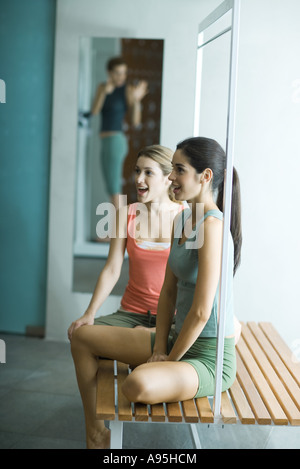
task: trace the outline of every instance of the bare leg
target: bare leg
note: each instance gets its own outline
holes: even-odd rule
[[[76,371],[76,375],[84,409],[86,430],[86,438],[87,448],[109,448],[109,432],[105,427],[103,421],[100,421],[95,418],[96,398],[96,375],[98,368],[98,356],[112,359],[116,359],[136,366],[147,361],[151,354],[151,349],[150,336],[148,331],[139,329],[129,329],[120,327],[102,326],[83,326],[74,331],[72,336],[71,345],[72,354]]]
[[[198,375],[193,367],[189,363],[183,362],[164,361],[162,362],[154,362],[142,364],[133,370],[124,383],[123,387],[123,391],[127,398],[133,402],[141,402],[149,404],[153,404],[163,402],[174,402],[180,400],[185,400],[193,398],[197,391],[199,383],[198,380]]]
[[[144,329],[150,332],[156,332],[156,327],[148,327],[140,325],[135,326],[136,329]]]

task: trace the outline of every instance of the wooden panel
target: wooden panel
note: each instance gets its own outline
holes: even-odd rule
[[[196,398],[195,400],[198,411],[200,417],[200,421],[203,423],[212,423],[214,422],[214,418],[212,410],[209,401],[207,397],[203,397],[201,398]]]
[[[167,409],[167,413],[168,419],[170,422],[181,422],[182,420],[182,415],[180,406],[179,402],[176,402],[172,403],[167,403],[166,405]]]
[[[149,414],[147,405],[140,403],[135,403],[134,406],[134,410],[135,420],[138,421],[148,421],[149,417]]]
[[[127,84],[135,84],[137,80],[146,80],[148,83],[149,92],[142,101],[142,122],[138,129],[132,125],[129,111],[125,117],[126,130],[125,130],[128,143],[128,154],[124,162],[123,169],[123,177],[124,183],[122,194],[127,195],[127,203],[131,203],[136,202],[136,189],[134,181],[132,177],[132,170],[135,166],[137,152],[142,148],[146,146],[160,141],[161,102],[164,41],[159,39],[150,39],[144,40],[132,38],[124,38],[121,42],[121,54],[128,66]]]
[[[235,412],[232,406],[228,395],[227,392],[222,392],[221,397],[221,413],[223,420],[224,424],[225,423],[235,424],[237,420]]]
[[[237,351],[236,355],[237,361],[237,378],[240,385],[242,389],[255,416],[257,423],[261,425],[270,425],[272,421],[270,415],[259,394],[246,368]]]
[[[266,322],[262,322],[258,324],[270,342],[279,355],[294,378],[300,387],[300,363],[298,360],[297,364],[292,358],[292,352],[278,333],[272,324]]]
[[[164,422],[166,418],[165,412],[163,404],[154,404],[156,405],[151,405],[151,417],[153,422]]]
[[[238,414],[240,420],[242,424],[255,424],[255,419],[254,415],[242,390],[237,380],[235,380],[229,391],[231,397]]]
[[[300,409],[300,388],[281,359],[278,354],[269,341],[265,335],[262,330],[257,324],[253,322],[246,323],[249,328],[264,351],[269,360],[277,374],[286,388],[289,394],[293,400],[299,411]]]
[[[237,348],[242,359],[250,375],[266,406],[273,420],[274,424],[279,425],[288,425],[288,420],[270,387],[256,362],[252,355],[243,338],[241,336],[237,344]]]
[[[187,423],[197,423],[199,420],[198,413],[195,404],[194,399],[191,399],[187,400],[181,402],[182,406],[184,418]]]
[[[103,420],[115,420],[115,403],[114,380],[114,361],[101,359],[99,362],[97,377],[96,407],[96,418]]]
[[[268,359],[261,348],[253,335],[250,330],[247,326],[243,325],[242,328],[242,335],[258,365],[266,379],[278,401],[283,409],[289,420],[292,425],[300,425],[300,413],[272,366]]]
[[[131,403],[124,395],[122,391],[122,386],[124,382],[128,375],[128,365],[120,362],[117,362],[117,378],[118,400],[118,419],[121,421],[132,421],[132,408]]]

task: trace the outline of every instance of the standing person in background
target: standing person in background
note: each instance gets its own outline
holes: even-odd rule
[[[96,94],[94,98],[91,112],[92,116],[101,113],[101,127],[100,131],[101,145],[101,161],[103,173],[107,191],[111,197],[111,201],[117,209],[120,205],[120,197],[122,186],[122,177],[123,163],[128,151],[128,146],[127,139],[123,131],[123,123],[126,112],[129,111],[132,125],[136,127],[140,125],[142,113],[141,110],[141,102],[148,92],[148,86],[147,82],[143,80],[138,82],[135,86],[126,84],[127,74],[127,65],[121,57],[116,57],[109,60],[107,64],[107,73],[108,77],[106,83],[99,84]]]

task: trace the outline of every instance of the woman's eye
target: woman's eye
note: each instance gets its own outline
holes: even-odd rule
[[[140,173],[140,170],[137,168],[135,168],[135,173],[138,174]]]
[[[150,171],[146,171],[146,175],[149,176],[153,175],[152,174],[152,172]]]

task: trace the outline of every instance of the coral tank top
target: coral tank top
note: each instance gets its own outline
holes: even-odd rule
[[[145,249],[139,246],[135,238],[135,232],[136,204],[129,205],[127,228],[127,249],[129,260],[129,281],[126,287],[121,303],[123,309],[131,312],[147,314],[149,310],[154,316],[157,312],[157,306],[161,289],[163,284],[166,266],[170,251],[170,242],[167,248],[157,250],[153,249]],[[154,243],[164,245],[167,243]]]

